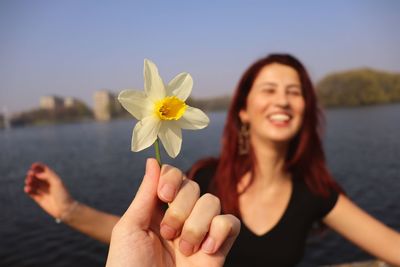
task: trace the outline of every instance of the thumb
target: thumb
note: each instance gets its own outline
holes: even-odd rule
[[[127,210],[123,216],[127,222],[129,222],[141,229],[147,229],[150,225],[152,217],[153,211],[155,210],[158,200],[157,194],[157,190],[160,173],[160,167],[155,159],[149,158],[146,163],[146,170],[141,184],[137,192],[135,197]]]

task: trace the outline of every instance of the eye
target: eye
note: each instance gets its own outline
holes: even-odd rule
[[[302,91],[301,88],[297,87],[290,87],[289,89],[288,87],[287,93],[290,95],[296,96],[300,96],[302,95]]]
[[[262,92],[268,94],[272,94],[274,93],[276,89],[272,87],[265,87],[261,89]]]

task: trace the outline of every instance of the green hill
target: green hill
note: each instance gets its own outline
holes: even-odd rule
[[[38,108],[33,109],[16,114],[12,115],[10,122],[13,127],[19,126],[32,125],[43,125],[60,123],[73,122],[77,122],[94,118],[92,112],[84,103],[78,103],[71,107],[63,107],[52,110],[49,110]]]
[[[204,110],[211,111],[218,111],[227,110],[231,101],[231,96],[220,96],[218,97],[213,97],[201,99],[193,98],[189,97],[187,101],[188,105]]]
[[[397,102],[400,102],[400,74],[390,73],[366,68],[331,74],[322,79],[317,85],[317,93],[319,98],[323,105],[327,107],[344,106],[358,106],[378,104]]]

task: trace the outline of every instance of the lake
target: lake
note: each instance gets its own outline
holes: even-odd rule
[[[63,179],[73,196],[78,200],[105,211],[117,214],[122,214],[131,201],[142,178],[146,158],[154,155],[152,147],[139,153],[130,152],[131,133],[135,122],[131,120],[115,120],[108,123],[93,122],[50,126],[20,128],[0,131],[0,266],[86,266],[104,266],[108,247],[72,230],[63,224],[57,224],[32,201],[23,191],[25,173],[32,162],[39,161],[49,164]],[[329,166],[335,178],[345,189],[350,198],[371,214],[400,232],[400,104],[391,105],[344,109],[333,109],[326,112],[327,127],[324,141]],[[199,131],[183,131],[183,147],[179,156],[173,160],[169,159],[164,155],[163,161],[186,170],[197,160],[205,156],[218,154],[225,113],[210,113],[211,123],[206,129]],[[372,258],[333,232],[329,232],[322,237],[310,239],[304,260],[299,266],[315,266],[368,259]]]

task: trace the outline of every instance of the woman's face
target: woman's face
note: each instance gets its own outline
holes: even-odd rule
[[[263,67],[254,81],[247,98],[246,108],[240,111],[239,115],[242,122],[250,124],[250,133],[252,138],[275,142],[289,142],[298,132],[302,125],[305,103],[298,73],[295,69],[289,66],[277,63],[273,63]]]

